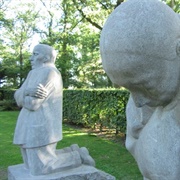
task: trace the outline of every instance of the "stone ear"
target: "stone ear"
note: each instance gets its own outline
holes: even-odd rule
[[[49,62],[50,60],[50,56],[48,55],[47,54],[44,58],[44,62]]]
[[[180,55],[180,39],[178,39],[176,47],[176,52],[179,57]]]
[[[48,60],[46,56],[44,59],[44,62],[47,62]]]

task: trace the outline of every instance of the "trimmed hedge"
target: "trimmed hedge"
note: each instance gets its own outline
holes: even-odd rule
[[[63,110],[63,114],[64,120],[70,123],[76,124],[80,124],[87,127],[93,127],[91,128],[98,127],[102,131],[102,127],[107,127],[109,129],[116,129],[116,135],[119,131],[125,133],[126,127],[126,123],[125,110],[127,102],[129,96],[129,92],[127,90],[107,89],[101,89],[85,90],[81,89],[83,90],[64,90]]]
[[[0,111],[4,111],[17,110],[19,109],[16,104],[14,97],[15,90],[13,89],[5,89],[1,88],[0,91]]]
[[[107,89],[94,89],[86,90],[82,89],[72,90],[66,90],[66,88],[63,92],[63,117],[64,121],[70,123],[80,125],[87,127],[95,128],[99,127],[100,131],[105,127],[109,129],[116,129],[116,134],[119,132],[125,133],[126,127],[126,123],[125,110],[129,94],[128,90]],[[15,90],[4,90],[0,89],[0,110],[16,110],[18,109],[15,102],[14,98],[14,94]]]
[[[0,101],[7,100],[14,100],[14,97],[15,89],[5,89],[1,88],[0,91]]]

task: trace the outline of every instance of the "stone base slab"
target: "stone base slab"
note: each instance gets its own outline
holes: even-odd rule
[[[46,175],[36,176],[32,176],[28,170],[26,169],[25,168],[23,164],[18,164],[20,165],[9,166],[8,169],[8,180],[116,180],[114,179],[116,178],[109,174],[97,169],[94,167],[90,166],[82,165],[79,167],[73,169],[50,174]]]

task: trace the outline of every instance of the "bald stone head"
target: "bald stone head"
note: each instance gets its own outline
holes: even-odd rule
[[[39,44],[35,46],[34,49],[34,50],[38,50],[39,51],[43,54],[44,54],[46,61],[55,62],[55,59],[57,54],[53,47],[50,46],[45,44]]]
[[[136,105],[140,107],[146,104],[150,106],[156,106],[160,105],[164,106],[171,102],[176,95],[179,87],[180,69],[180,19],[176,13],[165,4],[157,0],[129,0],[123,3],[113,11],[107,20],[102,31],[100,41],[100,47],[103,66],[107,74],[113,82],[121,86],[128,88],[131,92]]]
[[[56,52],[51,46],[44,44],[39,44],[34,47],[32,56],[30,58],[31,63],[32,67],[32,69],[43,67],[46,64],[54,64],[55,62],[56,57],[57,53]]]

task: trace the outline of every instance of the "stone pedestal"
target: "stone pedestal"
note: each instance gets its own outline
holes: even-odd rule
[[[20,165],[9,166],[8,169],[8,180],[116,180],[114,179],[116,178],[111,175],[97,169],[91,166],[83,165],[80,166],[80,167],[69,170],[59,172],[46,175],[38,176],[32,176],[27,169],[26,170],[23,164],[18,164]]]

